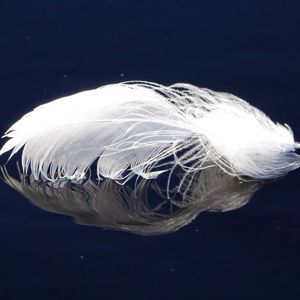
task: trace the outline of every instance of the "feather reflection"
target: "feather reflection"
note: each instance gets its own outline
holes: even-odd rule
[[[90,179],[77,185],[68,180],[64,180],[54,183],[37,181],[31,176],[23,176],[20,172],[20,179],[16,179],[10,175],[5,167],[1,167],[2,174],[4,182],[27,198],[35,205],[47,211],[72,217],[77,224],[89,225],[125,231],[143,235],[158,235],[173,232],[188,224],[202,212],[207,211],[223,212],[239,208],[247,203],[253,194],[262,184],[258,181],[242,181],[225,173],[218,167],[207,168],[186,178],[182,181],[179,174],[175,176],[182,182],[179,188],[176,183],[167,190],[165,188],[165,181],[139,179],[131,184],[121,185],[109,179],[97,182]]]

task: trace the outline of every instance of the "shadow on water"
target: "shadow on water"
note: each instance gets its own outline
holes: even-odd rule
[[[138,178],[132,183],[121,185],[109,179],[98,181],[89,179],[79,185],[69,180],[61,180],[57,182],[43,182],[35,180],[32,176],[25,176],[20,173],[18,179],[10,176],[6,167],[2,165],[1,169],[4,182],[27,198],[35,205],[47,211],[72,217],[76,223],[130,232],[142,235],[158,235],[173,232],[188,224],[202,212],[207,211],[222,212],[236,209],[241,207],[247,203],[255,191],[263,184],[257,181],[241,181],[237,178],[230,176],[217,167],[208,168],[183,179],[179,190],[178,183],[165,189],[165,181],[149,180]],[[180,173],[176,175],[180,179]]]

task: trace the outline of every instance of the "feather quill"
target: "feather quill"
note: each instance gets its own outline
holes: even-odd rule
[[[236,96],[186,84],[174,84],[169,87],[149,82],[136,81],[108,85],[59,99],[40,106],[24,116],[9,128],[4,137],[9,138],[0,151],[0,155],[11,151],[10,157],[22,149],[22,167],[25,174],[31,172],[34,178],[52,181],[63,178],[78,180],[82,179],[91,165],[97,160],[97,176],[111,179],[123,183],[136,175],[148,179],[155,178],[160,174],[177,166],[183,168],[187,174],[206,168],[215,164],[232,176],[245,176],[257,179],[275,178],[284,175],[300,166],[300,159],[294,150],[300,146],[294,140],[293,132],[289,126],[275,123],[261,111]]]

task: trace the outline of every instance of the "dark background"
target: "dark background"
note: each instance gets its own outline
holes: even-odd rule
[[[136,79],[154,81],[165,84],[185,82],[233,93],[247,100],[264,111],[275,120],[288,123],[300,140],[299,100],[300,54],[299,34],[300,30],[299,1],[259,0],[216,0],[143,1],[119,0],[77,1],[55,0],[33,1],[0,0],[0,129],[2,133],[26,112],[47,101],[82,90],[94,88],[107,83]],[[248,205],[236,211],[220,214],[204,213],[188,226],[175,233],[157,237],[144,237],[73,224],[69,218],[41,211],[1,182],[0,189],[0,299],[300,299],[300,221],[299,170],[256,193]]]

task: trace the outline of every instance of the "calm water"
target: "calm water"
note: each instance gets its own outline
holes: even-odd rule
[[[108,83],[136,79],[156,81],[165,84],[185,82],[233,93],[247,100],[264,111],[275,120],[288,123],[294,130],[296,137],[300,138],[299,104],[300,94],[299,81],[300,77],[299,8],[298,1],[191,1],[61,1],[7,1],[0,1],[1,26],[0,55],[0,127],[1,133],[26,112],[44,102],[85,89],[93,88]],[[1,182],[0,191],[0,236],[2,243],[0,253],[0,299],[255,299],[298,299],[300,291],[300,217],[299,170],[254,194],[250,203],[238,210],[226,213],[203,213],[189,225],[174,233],[156,237],[147,237],[74,224],[68,217],[48,213],[32,205],[23,197]]]

